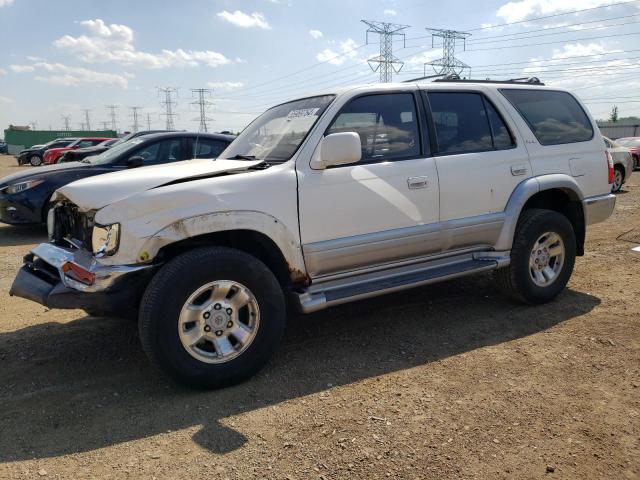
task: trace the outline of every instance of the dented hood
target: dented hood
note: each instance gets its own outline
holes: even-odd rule
[[[160,165],[124,170],[79,180],[60,188],[57,192],[63,195],[84,210],[98,209],[144,191],[172,183],[187,181],[217,176],[230,172],[242,171],[261,163],[261,161],[200,159],[176,162]]]

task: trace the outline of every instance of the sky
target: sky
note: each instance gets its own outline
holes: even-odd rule
[[[446,2],[425,0],[184,0],[178,1],[0,0],[0,128],[35,123],[37,129],[62,129],[64,116],[69,116],[71,129],[80,129],[87,108],[93,129],[110,120],[106,105],[116,105],[118,130],[132,130],[132,107],[139,107],[140,123],[146,128],[148,116],[152,129],[166,127],[158,87],[177,87],[174,123],[177,129],[198,130],[199,114],[192,88],[212,89],[206,96],[210,131],[240,130],[269,106],[312,93],[348,85],[377,82],[379,78],[366,61],[378,55],[379,43],[377,34],[367,34],[363,19],[408,26],[393,41],[394,55],[404,63],[394,80],[400,81],[423,76],[426,62],[442,57],[441,40],[433,39],[426,28],[449,29],[468,32],[466,45],[458,41],[456,57],[471,67],[472,78],[511,78],[535,75],[548,84],[575,90],[596,118],[606,118],[615,104],[621,116],[640,115],[640,1],[617,0],[450,0]],[[435,73],[429,65],[426,74]]]

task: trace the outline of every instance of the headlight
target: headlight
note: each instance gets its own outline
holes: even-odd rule
[[[119,243],[119,236],[120,224],[118,223],[106,226],[94,226],[92,233],[92,248],[94,255],[98,258],[115,254],[117,251]]]
[[[12,184],[4,188],[4,193],[9,194],[15,194],[32,188],[42,183],[45,180],[31,180],[28,181]]]

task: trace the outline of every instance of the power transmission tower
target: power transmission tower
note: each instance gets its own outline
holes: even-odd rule
[[[112,130],[117,132],[116,111],[116,109],[120,106],[113,104],[104,106],[108,109],[109,109],[109,113],[111,121],[111,128]]]
[[[159,103],[165,108],[165,113],[161,115],[166,116],[166,130],[174,130],[175,128],[173,117],[177,114],[174,113],[174,108],[176,104],[172,98],[173,94],[177,95],[177,88],[173,87],[158,87],[158,94],[164,94],[165,100]]]
[[[103,131],[107,131],[109,128],[109,122],[107,121],[102,121],[101,123],[103,127]]]
[[[150,132],[151,128],[151,118],[150,113],[147,113],[147,119],[146,117],[147,124],[147,128]]]
[[[207,96],[211,96],[214,90],[210,89],[204,89],[201,88],[197,89],[191,89],[193,95],[197,94],[198,100],[191,103],[193,105],[198,105],[200,114],[199,119],[200,124],[199,127],[199,131],[204,132],[208,132],[207,121],[211,121],[212,119],[206,116],[207,108],[213,105],[213,102],[206,99]]]
[[[393,73],[399,73],[405,63],[393,55],[393,36],[402,36],[404,43],[405,39],[404,29],[410,26],[376,21],[360,20],[369,27],[366,32],[366,42],[368,45],[368,33],[374,33],[379,34],[379,43],[380,45],[379,56],[368,60],[369,66],[374,72],[379,71],[380,75],[380,83],[386,83],[391,82]],[[374,64],[378,64],[374,68]]]
[[[61,117],[64,123],[64,129],[65,131],[69,131],[70,129],[70,124],[71,116],[69,115],[61,115]]]
[[[89,115],[90,110],[88,109],[84,109],[83,112],[84,112],[85,120],[84,124],[85,124],[87,132],[91,130],[90,116]]]
[[[35,131],[37,128],[37,121],[30,120],[28,123],[31,129]]]
[[[139,124],[139,118],[138,114],[139,110],[143,107],[134,106],[130,107],[132,114],[133,122],[132,129],[134,133],[138,133],[140,125]]]
[[[80,126],[80,130],[83,131],[87,130],[86,129],[85,126],[86,128],[86,123],[82,122],[81,121],[78,125]]]
[[[442,38],[443,55],[442,58],[424,64],[424,73],[425,77],[427,66],[432,66],[436,73],[443,76],[454,75],[458,76],[466,70],[470,71],[470,66],[457,59],[455,55],[457,40],[462,40],[463,44],[463,50],[466,50],[466,39],[472,34],[465,32],[452,30],[438,29],[433,29],[427,28],[426,30],[432,34],[432,48],[435,47],[435,38]]]

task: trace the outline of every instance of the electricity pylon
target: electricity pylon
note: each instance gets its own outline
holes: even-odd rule
[[[379,34],[380,44],[379,56],[368,60],[369,66],[374,72],[379,71],[381,83],[387,83],[392,81],[393,72],[399,73],[405,63],[393,55],[393,36],[402,36],[404,43],[405,39],[404,29],[410,26],[376,21],[360,20],[369,27],[366,32],[366,43],[369,44],[368,33],[374,33]]]

